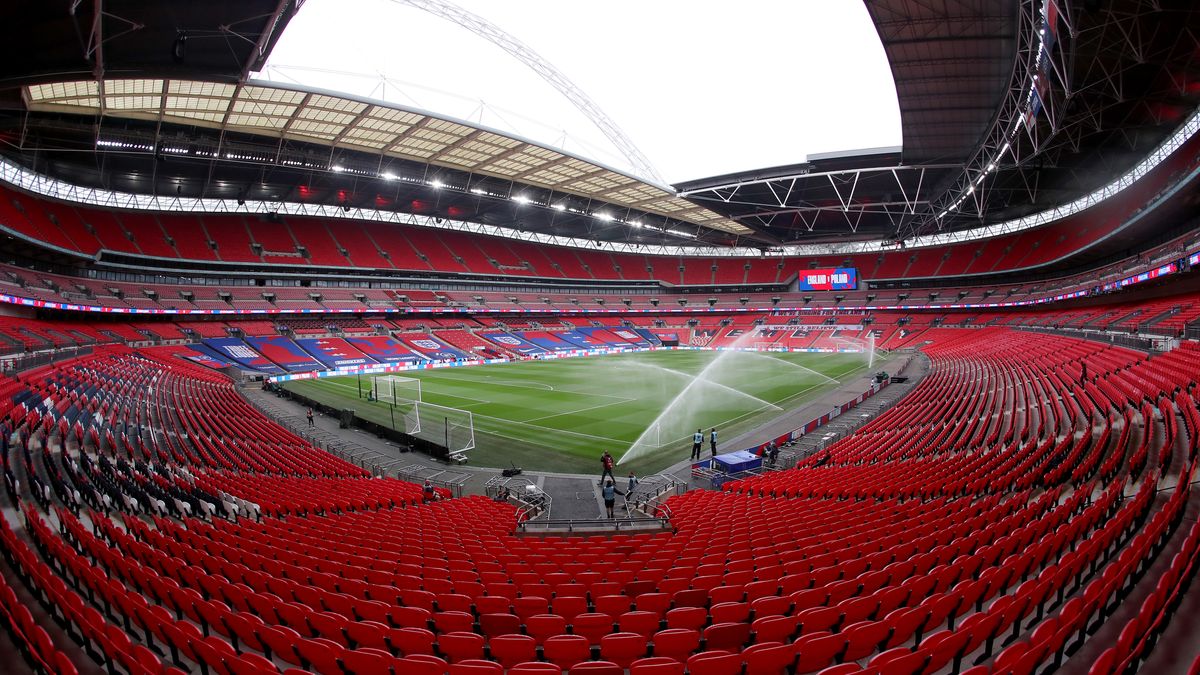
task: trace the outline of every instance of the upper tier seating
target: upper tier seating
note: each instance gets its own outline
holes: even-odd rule
[[[414,227],[382,222],[299,217],[272,218],[249,215],[120,212],[50,201],[6,187],[0,189],[0,225],[22,236],[59,248],[93,255],[102,250],[135,255],[193,260],[295,266],[310,265],[468,274],[603,280],[655,280],[675,285],[784,283],[806,268],[857,266],[863,279],[876,280],[927,278],[1017,270],[1054,262],[1100,240],[1142,207],[1175,177],[1184,175],[1198,160],[1194,148],[1200,141],[1195,137],[1143,179],[1095,209],[1041,227],[994,238],[939,247],[894,250],[845,256],[795,257],[780,261],[761,258],[653,256],[541,245],[450,230]]]

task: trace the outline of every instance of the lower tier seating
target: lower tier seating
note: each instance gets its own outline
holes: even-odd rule
[[[1096,662],[1082,666],[1100,675],[1127,671],[1150,655],[1200,555],[1200,527],[1178,528],[1190,495],[1200,429],[1200,364],[1192,344],[1155,357],[1121,347],[994,328],[929,330],[932,371],[907,397],[843,440],[789,469],[672,497],[661,506],[673,529],[658,533],[528,537],[515,532],[520,514],[510,505],[477,496],[429,499],[419,485],[378,477],[309,445],[248,406],[222,375],[166,354],[115,347],[21,374],[0,390],[6,486],[20,522],[0,518],[0,548],[47,618],[91,658],[113,673],[280,673],[296,668],[325,675],[543,673],[802,675],[806,673],[1044,673],[1075,659],[1140,584],[1156,586]],[[71,672],[60,645],[38,633],[0,586],[0,618],[22,636],[29,661],[46,672]],[[1146,577],[1169,543],[1178,550],[1160,579]]]

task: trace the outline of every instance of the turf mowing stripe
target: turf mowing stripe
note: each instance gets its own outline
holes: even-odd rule
[[[529,419],[524,422],[529,423],[549,419],[566,415],[576,414],[588,411],[634,401],[639,400],[634,398],[624,398],[615,401],[579,409]]]
[[[504,426],[513,424],[527,426],[545,432],[566,434],[617,443],[628,443],[628,441],[556,428],[530,424],[509,418],[496,417],[472,411],[473,417],[496,421]],[[356,390],[355,386],[343,383],[327,380],[319,384]],[[517,439],[528,442],[527,438]],[[387,405],[386,403],[376,402],[380,405]]]
[[[473,413],[482,459],[488,465],[506,464],[511,458],[539,464],[557,455],[572,467],[587,467],[594,453],[606,445],[621,457],[681,390],[674,378],[656,377],[648,366],[638,375],[639,365],[675,368],[692,375],[704,369],[716,356],[707,352],[672,352],[567,360],[532,361],[471,369],[435,370],[413,374],[423,381],[426,403],[454,406]],[[833,390],[837,378],[864,369],[867,362],[841,355],[758,354],[760,358],[727,365],[717,383],[732,387],[777,406],[793,406],[816,390]],[[729,439],[777,418],[765,404],[749,410],[750,402],[728,403],[720,396],[705,394],[697,398],[698,406],[690,406],[686,418],[724,428]],[[690,424],[675,418],[663,420],[664,434],[683,433],[679,439],[663,442],[650,454],[631,463],[639,465],[665,460],[690,439],[692,428],[681,432],[675,423]],[[356,402],[353,381],[325,380],[313,386],[351,408]],[[387,404],[371,403],[368,415],[388,423]]]
[[[543,383],[535,382],[527,384],[509,380],[498,380],[487,374],[476,377],[459,377],[449,376],[441,371],[437,376],[451,381],[475,384],[494,385],[533,389],[586,396],[621,399],[623,397],[607,394],[577,391],[559,388]]]

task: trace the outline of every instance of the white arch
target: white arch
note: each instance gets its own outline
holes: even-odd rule
[[[633,142],[599,106],[560,71],[519,40],[488,21],[446,0],[391,0],[396,3],[418,9],[456,24],[493,43],[527,66],[565,97],[598,128],[641,176],[662,185],[666,183],[645,155],[635,146]]]

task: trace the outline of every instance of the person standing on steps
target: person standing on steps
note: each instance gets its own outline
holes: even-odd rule
[[[715,458],[715,456],[717,453],[717,432],[715,428],[711,428],[709,436],[710,436],[710,450],[711,456]]]
[[[306,414],[308,425],[310,428],[315,426],[313,409],[310,406],[307,410]]]
[[[694,460],[699,460],[703,441],[703,435],[702,430],[698,428],[693,436],[693,443],[691,459]]]
[[[610,479],[615,481],[615,477],[613,473],[613,468],[615,463],[613,458],[609,452],[606,449],[601,456],[602,472],[600,482],[602,486],[606,476]]]
[[[614,519],[614,514],[615,496],[618,494],[624,495],[625,494],[615,487],[614,481],[609,479],[602,489],[602,494],[608,519]]]

